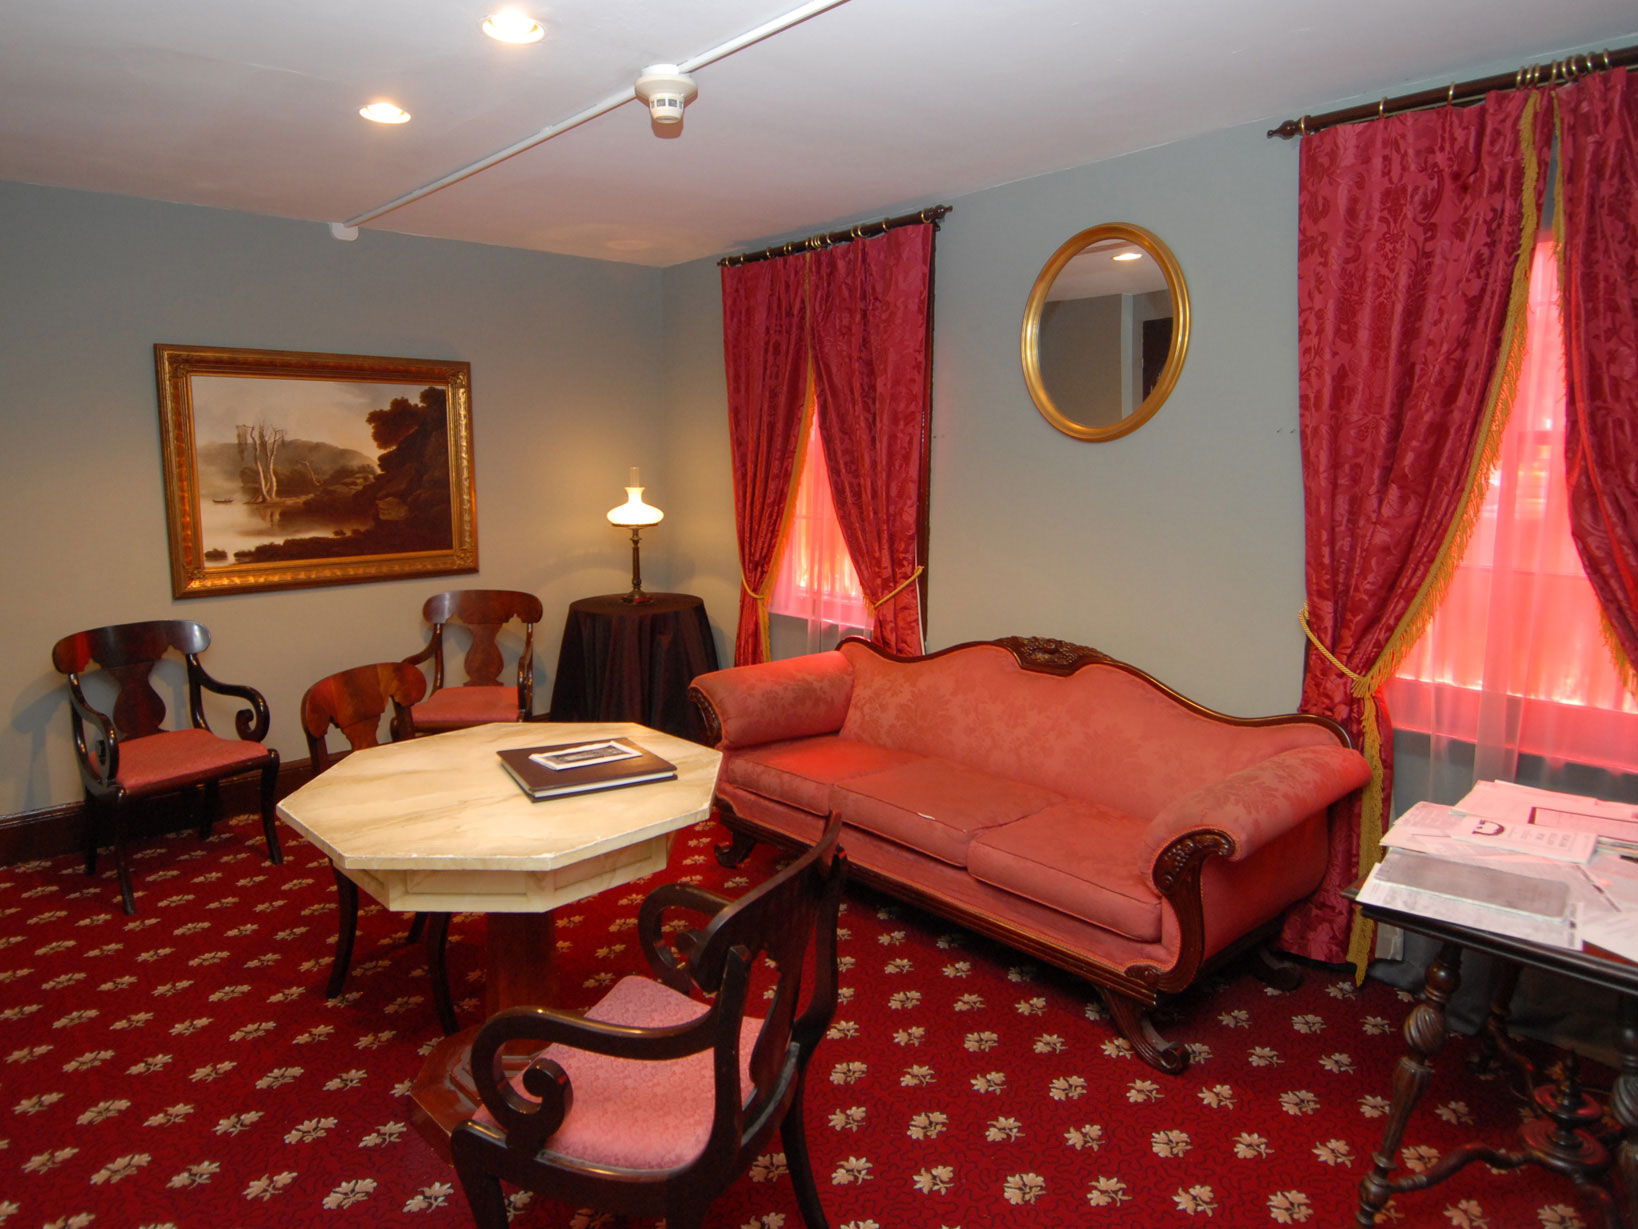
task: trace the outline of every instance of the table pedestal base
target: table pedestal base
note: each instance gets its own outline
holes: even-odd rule
[[[1460,985],[1461,945],[1446,942],[1426,973],[1425,998],[1412,1009],[1403,1027],[1407,1050],[1394,1074],[1393,1095],[1381,1143],[1373,1155],[1373,1168],[1361,1182],[1356,1222],[1361,1226],[1375,1226],[1376,1218],[1391,1196],[1435,1186],[1477,1159],[1501,1170],[1532,1163],[1565,1175],[1601,1209],[1606,1229],[1638,1228],[1638,1005],[1630,994],[1621,996],[1621,1068],[1612,1097],[1612,1109],[1625,1135],[1618,1153],[1627,1212],[1601,1180],[1611,1167],[1611,1153],[1591,1131],[1603,1116],[1580,1086],[1578,1060],[1572,1051],[1565,1055],[1563,1083],[1535,1089],[1532,1097],[1542,1114],[1520,1126],[1523,1149],[1508,1151],[1474,1143],[1454,1150],[1425,1172],[1391,1177],[1407,1121],[1431,1077],[1431,1060],[1447,1040],[1445,1009]],[[1499,994],[1487,1019],[1481,1053],[1487,1057],[1503,1056],[1524,1063],[1505,1041],[1506,1005]],[[1503,985],[1510,991],[1518,975],[1515,967],[1504,974]]]

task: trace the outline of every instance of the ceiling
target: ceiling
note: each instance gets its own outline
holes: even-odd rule
[[[479,174],[365,224],[370,227],[662,267],[958,197],[981,189],[1251,121],[1268,121],[1500,65],[1545,61],[1568,50],[1638,43],[1638,13],[1630,0],[1380,0],[1368,5],[1289,0],[1189,0],[1116,6],[1093,0],[844,0],[796,25],[697,69],[698,94],[676,139],[657,139],[642,103],[631,100]],[[500,0],[0,0],[0,178],[329,222],[347,221],[628,90],[647,64],[688,62],[796,8],[801,0],[539,0],[526,6],[548,27],[544,42],[513,48],[483,37],[478,23]],[[386,128],[359,119],[358,106],[385,96],[413,113],[410,124]]]

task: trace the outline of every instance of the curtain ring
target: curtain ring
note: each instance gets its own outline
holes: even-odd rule
[[[1378,118],[1379,120],[1383,118],[1385,114],[1385,108],[1387,99],[1385,97],[1379,101]]]
[[[1451,82],[1447,90],[1447,95],[1446,106],[1452,106],[1454,101],[1454,95],[1456,87],[1456,82]]]
[[[1308,135],[1307,124],[1308,116],[1304,115],[1299,118],[1298,125],[1298,129],[1299,135],[1304,136]]]

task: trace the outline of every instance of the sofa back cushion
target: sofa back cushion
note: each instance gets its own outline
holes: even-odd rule
[[[1175,800],[1250,765],[1293,747],[1336,744],[1329,730],[1307,723],[1255,726],[1233,725],[1191,709],[1145,680],[1116,665],[1092,664],[1067,677],[1025,669],[1007,648],[977,644],[913,662],[889,661],[862,644],[844,643],[839,650],[853,666],[851,698],[841,732],[844,737],[953,761],[1149,819]]]

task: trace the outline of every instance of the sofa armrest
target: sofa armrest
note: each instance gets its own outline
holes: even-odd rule
[[[724,750],[838,732],[846,716],[853,688],[853,667],[840,652],[831,651],[758,664],[734,667],[700,675],[694,679],[691,691],[714,712],[720,731],[719,748]]]
[[[1340,746],[1309,746],[1284,751],[1180,798],[1163,809],[1147,826],[1141,864],[1152,869],[1158,856],[1179,837],[1196,830],[1214,830],[1224,833],[1235,843],[1231,861],[1243,859],[1311,815],[1366,784],[1371,774],[1367,762],[1359,752]]]

